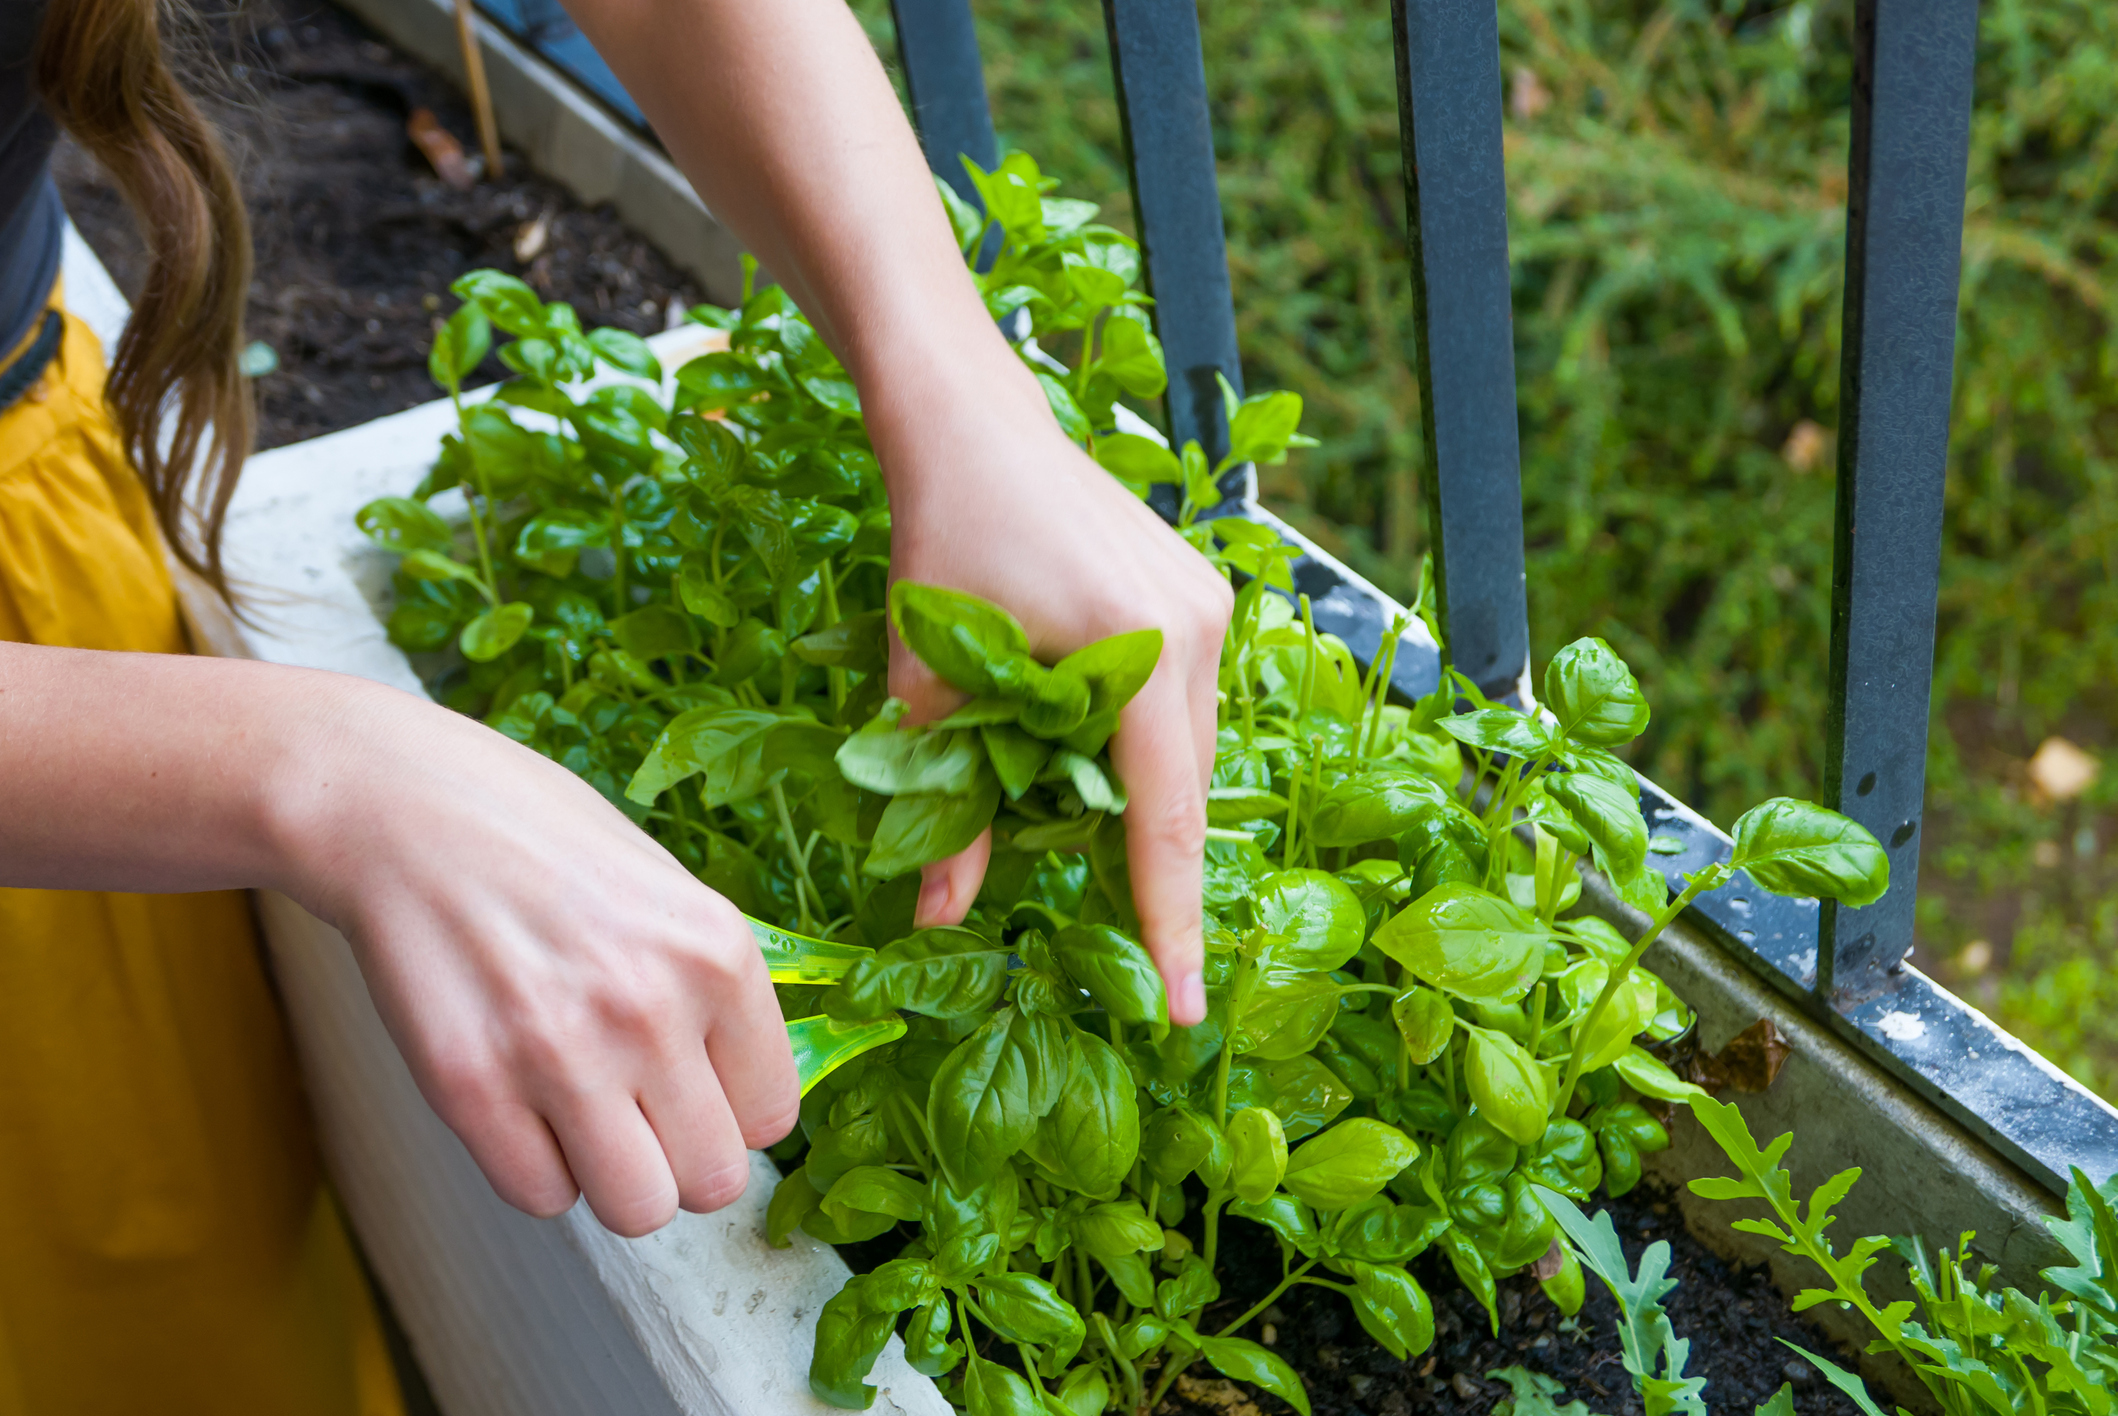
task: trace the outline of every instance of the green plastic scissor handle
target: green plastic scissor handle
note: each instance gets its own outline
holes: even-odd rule
[[[787,1022],[786,1026],[804,1095],[827,1074],[863,1053],[902,1037],[908,1029],[903,1020],[895,1015],[867,1022],[843,1022],[821,1014]],[[873,951],[861,946],[819,940],[782,930],[745,915],[767,963],[771,980],[777,984],[815,984],[833,982],[843,977],[860,959],[871,956]]]

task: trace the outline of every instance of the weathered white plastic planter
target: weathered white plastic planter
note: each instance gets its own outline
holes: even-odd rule
[[[604,1231],[583,1203],[558,1220],[536,1221],[498,1200],[461,1144],[429,1109],[379,1019],[345,939],[285,897],[261,893],[259,912],[332,1177],[436,1397],[450,1416],[823,1416],[806,1383],[816,1312],[849,1273],[836,1252],[798,1233],[787,1251],[766,1246],[763,1215],[778,1174],[767,1158],[754,1154],[750,1187],[738,1203],[712,1216],[683,1215],[656,1235],[630,1242]],[[444,401],[252,458],[230,512],[225,544],[232,575],[244,585],[261,626],[240,627],[210,597],[186,596],[195,635],[211,653],[360,675],[416,693],[422,687],[404,655],[388,642],[374,607],[388,585],[389,567],[353,527],[356,508],[378,495],[409,493],[425,474],[455,413]],[[69,301],[110,342],[125,318],[124,303],[78,237],[69,242]],[[928,1379],[909,1369],[895,1339],[872,1375],[885,1416],[948,1416],[949,1408]],[[678,365],[711,335],[694,326],[652,340],[666,367]]]

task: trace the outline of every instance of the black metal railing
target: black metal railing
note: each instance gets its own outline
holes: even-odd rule
[[[1975,0],[1858,0],[1849,186],[1826,798],[1876,833],[1891,854],[1892,888],[1878,904],[1858,910],[1769,896],[1742,879],[1697,901],[1690,919],[1756,972],[2056,1192],[2076,1164],[2097,1177],[2118,1171],[2118,1113],[1905,963],[1913,938],[1977,9]],[[1448,662],[1496,698],[1528,691],[1529,652],[1495,0],[1393,0],[1432,552]],[[1173,441],[1197,437],[1217,457],[1227,437],[1215,372],[1242,388],[1195,0],[1104,0],[1147,283],[1171,375],[1166,414]],[[955,185],[962,151],[987,164],[996,150],[968,0],[894,0],[900,49],[930,164]],[[1229,512],[1272,524],[1307,551],[1295,570],[1318,621],[1369,662],[1397,607],[1258,507],[1247,470]],[[1682,848],[1657,860],[1671,880],[1730,854],[1727,836],[1660,788],[1643,782],[1642,806],[1653,829]],[[1414,696],[1439,682],[1442,652],[1417,628],[1404,637],[1392,683]]]

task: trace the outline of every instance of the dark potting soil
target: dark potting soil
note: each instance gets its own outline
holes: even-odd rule
[[[1303,1375],[1317,1416],[1480,1416],[1510,1394],[1506,1383],[1485,1378],[1491,1370],[1519,1365],[1564,1383],[1557,1404],[1578,1400],[1604,1416],[1640,1416],[1641,1408],[1620,1358],[1615,1305],[1597,1278],[1587,1275],[1588,1300],[1575,1322],[1568,1323],[1527,1273],[1501,1282],[1501,1327],[1496,1338],[1484,1308],[1455,1278],[1445,1259],[1430,1251],[1411,1266],[1433,1301],[1437,1338],[1427,1353],[1401,1362],[1369,1339],[1343,1297],[1324,1289],[1298,1285],[1239,1335],[1262,1341],[1270,1322],[1274,1349]],[[1857,1360],[1793,1316],[1763,1268],[1739,1269],[1719,1260],[1685,1229],[1675,1202],[1649,1183],[1620,1199],[1599,1198],[1589,1209],[1608,1208],[1631,1263],[1656,1239],[1670,1242],[1676,1290],[1664,1300],[1676,1334],[1692,1342],[1686,1374],[1710,1379],[1703,1395],[1711,1411],[1746,1416],[1790,1380],[1801,1416],[1857,1416],[1857,1408],[1775,1338],[1784,1338],[1852,1369]],[[1200,1326],[1210,1331],[1245,1311],[1277,1283],[1282,1269],[1275,1241],[1260,1225],[1224,1223],[1221,1233],[1223,1295]],[[1250,1416],[1229,1400],[1238,1394],[1266,1416],[1291,1410],[1267,1394],[1220,1383],[1197,1364],[1184,1382],[1192,1397],[1173,1389],[1160,1410],[1168,1416]]]
[[[571,302],[587,325],[617,325],[645,335],[667,327],[672,299],[682,308],[701,298],[694,283],[604,207],[589,209],[509,152],[504,176],[461,191],[444,184],[406,133],[413,109],[429,108],[471,155],[478,151],[470,109],[448,81],[375,38],[359,21],[317,0],[250,0],[201,25],[187,77],[224,133],[240,169],[258,257],[247,310],[248,336],[273,348],[279,367],[257,378],[259,449],[310,438],[429,401],[440,395],[425,373],[433,327],[457,304],[446,287],[465,271],[486,265],[523,276],[547,299]],[[55,168],[69,214],[129,298],[137,294],[146,250],[120,197],[85,154],[63,143]],[[491,359],[477,381],[506,376]]]

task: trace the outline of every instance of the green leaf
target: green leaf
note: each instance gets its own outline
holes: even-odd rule
[[[1122,710],[1148,681],[1159,660],[1164,638],[1160,629],[1144,629],[1113,635],[1093,642],[1062,658],[1052,669],[1054,675],[1081,679],[1089,688],[1086,715],[1063,735],[1063,744],[1067,749],[1091,757],[1102,751],[1110,736],[1117,731]]]
[[[404,550],[400,570],[415,579],[438,582],[454,580],[476,585],[483,585],[476,569],[453,559],[449,554],[421,547]]]
[[[1168,1018],[1165,985],[1145,947],[1109,925],[1073,926],[1061,931],[1052,941],[1053,956],[1069,976],[1113,1017],[1125,1022],[1167,1026]]]
[[[1247,1059],[1231,1066],[1228,1094],[1230,1106],[1268,1105],[1280,1118],[1290,1143],[1322,1129],[1353,1101],[1352,1092],[1313,1055],[1282,1060],[1256,1061]]]
[[[1535,1182],[1585,1203],[1602,1178],[1603,1166],[1598,1154],[1596,1138],[1588,1126],[1577,1120],[1562,1117],[1551,1121],[1543,1136],[1532,1145],[1521,1161],[1521,1172]]]
[[[1885,1416],[1866,1389],[1865,1385],[1856,1375],[1817,1355],[1783,1338],[1775,1338],[1784,1346],[1797,1353],[1813,1365],[1831,1385],[1849,1398],[1867,1416]],[[1784,1396],[1790,1390],[1784,1385],[1781,1391]],[[1767,1409],[1761,1406],[1760,1413]]]
[[[494,324],[517,337],[544,334],[547,324],[546,307],[528,284],[519,278],[491,269],[478,269],[465,274],[451,284],[450,291],[461,299],[482,306]]]
[[[660,383],[663,372],[646,339],[620,328],[606,326],[595,329],[586,336],[588,343],[602,361],[623,373]]]
[[[1099,353],[1092,370],[1111,378],[1125,392],[1139,398],[1150,399],[1161,396],[1168,384],[1162,347],[1143,322],[1121,316],[1114,316],[1103,322]],[[1115,294],[1123,295],[1122,283]]]
[[[1866,906],[1881,898],[1889,886],[1889,860],[1879,842],[1865,827],[1838,813],[1804,801],[1779,796],[1749,810],[1736,822],[1733,868],[1747,870],[1759,886],[1776,894],[1828,898],[1853,906]]]
[[[1644,1410],[1656,1416],[1675,1411],[1708,1416],[1700,1392],[1705,1380],[1681,1376],[1689,1345],[1676,1337],[1660,1301],[1677,1286],[1667,1275],[1671,1254],[1666,1240],[1649,1245],[1643,1252],[1636,1273],[1628,1267],[1608,1211],[1597,1214],[1592,1221],[1564,1196],[1539,1187],[1535,1193],[1571,1241],[1581,1261],[1604,1282],[1619,1307],[1618,1329],[1624,1363],[1642,1393]]]
[[[972,243],[978,239],[986,224],[984,213],[976,206],[962,198],[946,180],[937,173],[933,179],[937,193],[942,201],[960,252],[967,252]]]
[[[382,549],[400,555],[416,549],[423,549],[447,557],[453,550],[453,536],[446,522],[422,502],[408,498],[391,496],[373,500],[360,508],[355,519],[360,530]]]
[[[1051,1416],[1043,1409],[1027,1380],[1010,1369],[974,1357],[966,1370],[963,1386],[964,1399],[968,1416]]]
[[[1646,699],[1629,669],[1602,639],[1589,637],[1574,641],[1556,654],[1547,666],[1544,681],[1546,704],[1557,718],[1561,733],[1574,741],[1604,747],[1618,746],[1631,741],[1647,728],[1650,715]]]
[[[453,391],[477,368],[491,348],[491,324],[485,311],[475,304],[465,304],[455,311],[435,337],[429,356],[428,365],[430,377],[437,386]]]
[[[1642,1048],[1634,1045],[1617,1058],[1614,1064],[1620,1077],[1637,1092],[1652,1099],[1670,1102],[1694,1103],[1707,1095],[1701,1088],[1680,1079],[1666,1065]]]
[[[804,1220],[819,1208],[821,1195],[802,1169],[797,1168],[785,1175],[775,1189],[767,1207],[767,1236],[769,1248],[783,1249],[791,1246],[791,1234],[802,1225]]]
[[[1094,446],[1094,459],[1143,499],[1151,486],[1158,484],[1176,484],[1182,481],[1182,468],[1177,458],[1164,444],[1140,435],[1125,433],[1113,433],[1097,437]]]
[[[965,793],[975,790],[986,767],[984,746],[977,732],[899,727],[904,705],[893,699],[884,712],[847,738],[836,752],[837,767],[847,780],[867,790],[886,795],[917,793]]]
[[[1416,986],[1397,996],[1391,1008],[1392,1017],[1414,1064],[1424,1065],[1439,1057],[1453,1036],[1456,1016],[1447,998],[1433,989]]]
[[[1648,833],[1637,794],[1597,777],[1579,773],[1549,775],[1542,780],[1546,795],[1563,807],[1596,848],[1599,866],[1613,881],[1623,881],[1635,875],[1645,863]]]
[[[943,1296],[917,1309],[906,1325],[904,1348],[907,1361],[914,1369],[931,1378],[939,1378],[954,1368],[963,1358],[963,1343],[949,1339],[954,1316],[949,1297]]]
[[[764,710],[715,706],[687,710],[671,720],[654,742],[625,792],[630,800],[648,806],[666,789],[695,775],[705,774],[701,792],[709,808],[753,796],[765,788],[764,748],[767,738],[783,721],[777,714]]]
[[[1465,1056],[1464,1071],[1469,1093],[1483,1115],[1506,1136],[1522,1145],[1533,1145],[1545,1132],[1551,1106],[1550,1083],[1543,1069],[1526,1049],[1500,1033],[1482,1029],[1472,1031]]]
[[[1072,1060],[1067,1082],[1057,1101],[1037,1129],[1028,1147],[1033,1158],[1071,1190],[1094,1197],[1114,1196],[1140,1153],[1141,1129],[1135,1083],[1123,1060],[1111,1045],[1093,1034],[1073,1030],[1066,1045]]]
[[[1316,804],[1310,835],[1318,846],[1354,846],[1397,837],[1424,818],[1455,811],[1453,794],[1439,783],[1410,767],[1386,762],[1350,778],[1329,790]]]
[[[1510,1386],[1511,1398],[1498,1403],[1493,1408],[1494,1416],[1594,1416],[1584,1402],[1577,1400],[1560,1405],[1553,1399],[1564,1392],[1563,1384],[1555,1379],[1519,1366],[1486,1371],[1486,1379],[1504,1381]]]
[[[1283,1184],[1290,1193],[1319,1209],[1334,1210],[1354,1205],[1375,1195],[1420,1154],[1416,1143],[1397,1128],[1371,1118],[1356,1118],[1341,1123],[1299,1146],[1288,1159]]]
[[[1277,872],[1260,883],[1252,907],[1257,926],[1282,938],[1270,945],[1266,956],[1273,964],[1289,970],[1326,971],[1339,968],[1359,952],[1366,930],[1366,914],[1357,897],[1345,883],[1322,871],[1301,869]]]
[[[800,1091],[804,1095],[825,1076],[853,1058],[902,1037],[907,1029],[903,1020],[895,1017],[870,1022],[846,1023],[821,1015],[790,1021],[786,1027],[800,1082]]]
[[[1266,1348],[1243,1339],[1216,1337],[1203,1339],[1199,1344],[1201,1355],[1224,1375],[1254,1384],[1285,1401],[1303,1416],[1311,1416],[1311,1405],[1305,1388],[1291,1366]]]
[[[1028,636],[1018,621],[1004,609],[978,597],[942,587],[901,580],[891,585],[890,619],[908,648],[945,682],[975,696],[1023,697],[1032,672],[1041,669],[1030,655]]]
[[[926,1186],[883,1166],[861,1166],[847,1171],[836,1180],[822,1199],[820,1208],[843,1223],[850,1214],[882,1216],[895,1221],[917,1221],[923,1217]]]
[[[1094,428],[1064,382],[1039,369],[1035,376],[1044,393],[1055,419],[1066,436],[1078,444],[1086,444]]]
[[[993,769],[1010,800],[1018,800],[1026,794],[1051,759],[1055,749],[1051,743],[1030,734],[1009,721],[980,725],[978,731]],[[1012,718],[1015,705],[1009,704],[1007,708]],[[959,721],[962,715],[953,715],[949,722]],[[987,700],[998,704],[1002,700]]]
[[[1217,1188],[1223,1184],[1233,1155],[1224,1131],[1209,1117],[1186,1106],[1157,1107],[1143,1130],[1142,1158],[1149,1175],[1163,1186],[1176,1186],[1196,1170],[1209,1186]]]
[[[1303,402],[1299,394],[1284,390],[1246,398],[1235,412],[1230,422],[1228,464],[1236,464],[1248,461],[1270,464],[1282,461],[1299,424]]]
[[[1434,1320],[1430,1300],[1419,1284],[1401,1266],[1353,1263],[1354,1290],[1350,1300],[1362,1327],[1399,1361],[1426,1352],[1434,1340]]]
[[[873,844],[862,872],[885,879],[946,858],[968,848],[991,824],[1002,797],[998,779],[984,763],[977,781],[968,791],[960,793],[909,793],[892,798],[876,828]]]
[[[1527,759],[1537,759],[1550,753],[1552,744],[1551,733],[1543,723],[1515,709],[1493,708],[1439,719],[1436,726],[1461,742],[1481,750],[1503,752]]]
[[[680,657],[696,652],[700,644],[698,630],[689,618],[669,606],[656,604],[643,607],[609,623],[609,629],[612,636],[624,650],[643,660]]]
[[[998,999],[1007,979],[1009,954],[970,929],[941,926],[917,931],[855,962],[835,989],[824,996],[823,1007],[829,1015],[851,1022],[889,1016],[900,1009],[936,1018],[954,1018],[986,1013]]]
[[[1512,903],[1467,883],[1451,882],[1433,889],[1376,929],[1374,944],[1424,982],[1461,997],[1509,1003],[1521,999],[1542,973],[1546,940],[1551,937],[1535,918]]]
[[[1062,1024],[1048,1017],[1020,1013],[1012,1007],[999,1009],[949,1053],[932,1080],[929,1096],[929,1125],[938,1159],[951,1184],[960,1190],[973,1189],[991,1179],[1024,1146],[1040,1119],[1056,1105],[1069,1065]]]
[[[1254,1204],[1264,1201],[1276,1190],[1288,1163],[1288,1151],[1279,1118],[1267,1108],[1252,1106],[1238,1111],[1231,1119],[1227,1130],[1232,1159],[1228,1180],[1238,1199]]]
[[[459,638],[459,646],[466,657],[479,662],[491,661],[507,651],[519,641],[534,619],[534,610],[528,603],[511,602],[480,614],[465,626]]]
[[[1305,1256],[1315,1257],[1321,1250],[1321,1238],[1315,1218],[1309,1206],[1287,1194],[1275,1193],[1255,1203],[1238,1200],[1229,1205],[1227,1212],[1266,1225],[1281,1239]]]
[[[1030,1273],[1011,1272],[978,1280],[973,1284],[980,1304],[995,1331],[1011,1341],[1052,1347],[1060,1363],[1070,1361],[1085,1338],[1085,1325],[1078,1311],[1045,1280]]]
[[[865,1409],[873,1400],[877,1389],[864,1382],[894,1329],[894,1314],[873,1309],[867,1302],[864,1277],[855,1277],[823,1305],[817,1319],[809,1382],[813,1394],[830,1405],[853,1410]]]
[[[1112,1399],[1108,1381],[1100,1369],[1090,1366],[1079,1366],[1068,1371],[1062,1380],[1056,1395],[1057,1404],[1064,1416],[1100,1416]]]

